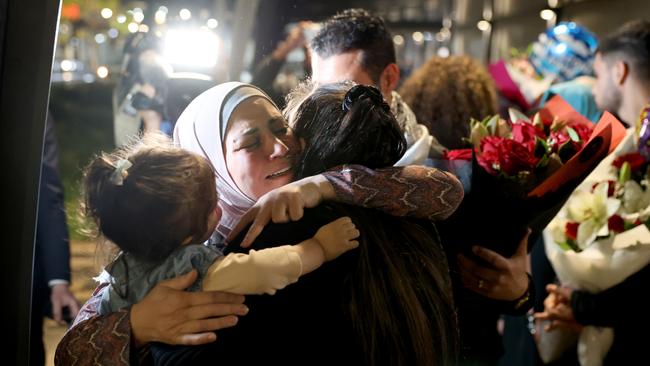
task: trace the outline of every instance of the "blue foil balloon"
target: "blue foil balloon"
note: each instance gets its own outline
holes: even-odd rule
[[[593,63],[598,43],[597,38],[587,29],[572,22],[562,22],[540,34],[538,41],[534,43],[529,58],[538,73],[544,77],[552,77],[559,82],[571,80],[579,76],[593,74]]]

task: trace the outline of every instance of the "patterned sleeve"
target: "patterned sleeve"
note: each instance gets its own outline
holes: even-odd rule
[[[147,360],[146,353],[149,350],[145,347],[139,355],[131,354],[131,338],[130,307],[107,315],[97,315],[97,311],[101,298],[102,289],[108,284],[100,284],[91,297],[84,305],[77,316],[72,327],[67,332],[57,347],[55,355],[55,364],[80,366],[87,365],[126,365],[142,363],[135,360]]]
[[[374,208],[395,216],[402,216],[436,220],[441,220],[447,218],[456,210],[464,195],[462,185],[455,176],[437,169],[423,166],[392,167],[374,170],[358,165],[345,165],[323,173],[333,187],[338,201],[368,208]]]

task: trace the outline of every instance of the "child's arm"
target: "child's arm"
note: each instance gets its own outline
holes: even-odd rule
[[[314,237],[295,245],[288,245],[255,251],[251,250],[249,254],[233,253],[216,261],[207,271],[203,280],[202,287],[203,291],[221,291],[239,294],[272,294],[292,283],[296,282],[301,275],[311,272],[317,268],[325,261],[332,260],[348,250],[355,248],[360,244],[354,239],[359,236],[359,232],[354,225],[349,217],[343,217],[320,228]]]
[[[347,251],[358,247],[359,243],[354,239],[358,238],[360,234],[349,217],[342,217],[321,227],[313,237],[294,246],[293,249],[299,254],[302,261],[303,269],[303,274],[309,273],[316,269],[323,263],[334,259]]]

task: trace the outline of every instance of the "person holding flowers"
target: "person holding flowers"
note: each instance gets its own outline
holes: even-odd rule
[[[469,141],[472,147],[462,150],[452,150],[445,155],[451,164],[461,161],[471,165],[471,175],[470,188],[459,208],[449,219],[439,225],[443,242],[452,240],[466,247],[460,249],[461,265],[471,259],[476,259],[466,246],[479,242],[503,258],[517,258],[522,252],[525,259],[526,249],[516,246],[519,237],[525,234],[528,226],[538,234],[555,215],[574,189],[619,142],[626,130],[611,114],[606,113],[596,127],[560,97],[556,96],[541,110],[530,118],[514,110],[510,110],[510,119],[506,120],[496,116],[471,121]],[[477,309],[486,309],[485,304],[468,294],[464,294],[462,304],[469,304]],[[470,279],[467,284],[483,272],[469,265]],[[467,222],[472,222],[473,231],[461,230]],[[491,214],[485,215],[485,208],[489,208]]]
[[[648,188],[648,161],[650,154],[647,143],[650,133],[650,21],[633,21],[626,24],[603,41],[596,56],[595,67],[598,80],[594,88],[594,95],[600,107],[613,112],[630,125],[626,139],[615,153],[601,164],[578,192],[569,201],[564,212],[550,227],[546,234],[549,239],[546,250],[563,285],[549,285],[544,311],[536,314],[536,318],[548,321],[547,330],[555,332],[558,328],[574,333],[581,332],[581,340],[578,351],[581,364],[626,365],[637,364],[648,357],[645,352],[647,340],[641,333],[650,323],[647,311],[650,306],[650,292],[646,289],[650,279],[650,241],[648,229],[648,210],[650,203],[650,192]],[[599,342],[595,344],[586,342],[586,334],[592,334]],[[641,109],[641,117],[636,119]]]

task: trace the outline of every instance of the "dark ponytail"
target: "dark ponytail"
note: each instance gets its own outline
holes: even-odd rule
[[[371,86],[356,85],[351,87],[350,83],[338,83],[320,86],[296,108],[291,120],[300,122],[292,126],[297,137],[305,139],[306,145],[298,159],[302,162],[296,165],[296,176],[312,176],[324,170],[344,163],[363,165],[370,168],[390,166],[397,162],[406,150],[406,142],[392,113],[378,90]]]

